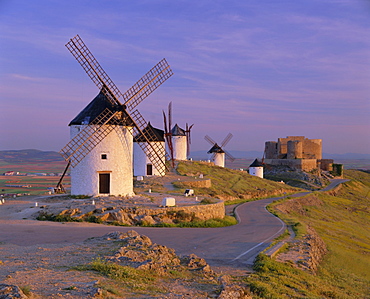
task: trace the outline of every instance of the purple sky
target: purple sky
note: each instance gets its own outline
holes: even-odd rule
[[[159,0],[131,1],[0,0],[0,81],[1,97],[0,150],[34,148],[44,150],[60,150],[69,139],[68,123],[97,95],[98,90],[64,45],[78,33],[102,66],[123,93],[160,60],[166,58],[175,74],[138,106],[145,119],[157,127],[163,128],[162,109],[166,109],[169,101],[173,101],[173,122],[184,128],[186,122],[195,124],[192,133],[192,150],[209,150],[209,145],[203,138],[207,134],[219,142],[230,132],[235,136],[227,145],[228,150],[263,151],[265,141],[296,135],[323,139],[323,151],[329,153],[370,153],[370,2],[366,0],[348,0],[226,1],[210,0],[188,1]]]

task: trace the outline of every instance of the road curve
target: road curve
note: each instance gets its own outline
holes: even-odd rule
[[[236,212],[240,222],[234,226],[219,228],[175,228],[131,227],[116,227],[87,223],[69,223],[43,222],[32,220],[0,220],[0,242],[10,243],[22,246],[49,244],[63,244],[80,242],[88,238],[101,236],[108,232],[117,231],[125,232],[134,229],[139,233],[147,235],[152,241],[175,249],[178,254],[194,254],[206,259],[211,266],[243,268],[252,265],[255,258],[262,250],[269,246],[272,240],[281,234],[285,228],[285,224],[279,219],[266,210],[265,206],[282,197],[276,197],[245,203],[237,207]],[[328,188],[332,188],[345,180],[337,180]],[[305,191],[294,196],[300,196],[310,193]]]

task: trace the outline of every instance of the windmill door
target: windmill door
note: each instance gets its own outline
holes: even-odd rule
[[[149,177],[149,175],[153,175],[153,165],[151,164],[147,164],[147,169],[146,173]]]
[[[110,173],[99,173],[99,193],[102,194],[109,194],[110,192]]]

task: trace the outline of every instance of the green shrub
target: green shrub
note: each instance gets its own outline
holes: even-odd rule
[[[85,195],[71,195],[70,197],[73,199],[88,199],[92,197],[93,196]]]
[[[26,296],[30,296],[31,294],[31,287],[27,285],[25,286],[21,286],[19,287]]]
[[[102,224],[103,222],[104,221],[100,218],[93,215],[90,215],[84,219],[86,222],[95,223]]]

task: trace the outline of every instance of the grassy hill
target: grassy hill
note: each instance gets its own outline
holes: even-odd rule
[[[210,166],[210,163],[195,161],[183,161],[178,164],[177,171],[180,175],[191,177],[198,177],[202,174],[205,179],[211,179],[212,185],[210,188],[191,187],[193,190],[194,188],[196,194],[219,198],[227,201],[231,201],[234,203],[237,201],[247,201],[245,200],[271,196],[276,196],[299,191],[299,189],[280,183],[268,180],[262,179],[258,177],[249,175],[248,172],[215,166]],[[179,188],[189,188],[190,186],[185,183],[187,182],[176,182],[174,185]]]
[[[258,298],[370,298],[370,233],[370,210],[369,206],[370,196],[370,174],[362,171],[350,170],[344,173],[350,181],[344,184],[339,190],[325,193],[316,192],[309,196],[314,196],[316,201],[300,199],[300,206],[289,205],[283,214],[282,209],[276,210],[284,202],[280,201],[275,203],[276,211],[282,219],[288,223],[300,223],[299,235],[304,235],[308,226],[312,227],[326,244],[328,251],[320,265],[316,274],[302,270],[294,266],[293,262],[281,263],[262,254],[255,266],[256,273],[249,277],[245,281]]]

